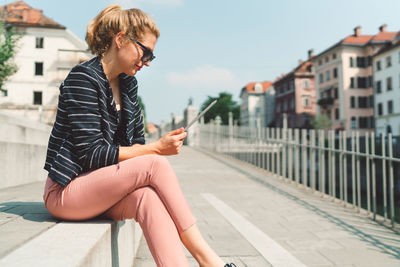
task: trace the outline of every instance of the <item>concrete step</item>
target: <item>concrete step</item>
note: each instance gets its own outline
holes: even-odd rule
[[[0,266],[104,266],[132,266],[142,234],[140,226],[132,220],[117,222],[105,220],[90,220],[83,222],[66,222],[54,220],[46,210],[41,197],[45,182],[37,182],[29,184],[0,190]]]

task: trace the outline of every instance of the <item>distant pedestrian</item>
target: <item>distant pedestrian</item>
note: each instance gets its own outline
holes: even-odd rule
[[[74,67],[61,85],[56,120],[49,139],[45,169],[49,172],[43,196],[46,208],[53,216],[62,220],[80,221],[95,218],[108,218],[116,221],[132,218],[139,222],[157,266],[189,266],[181,241],[201,266],[234,266],[234,264],[225,264],[208,245],[199,232],[196,221],[179,185],[177,177],[165,156],[178,154],[186,135],[183,128],[171,131],[154,143],[145,144],[143,119],[137,96],[138,85],[135,76],[144,65],[148,67],[154,58],[153,51],[160,33],[153,19],[139,9],[131,9],[123,10],[119,5],[111,5],[99,13],[88,25],[86,39],[90,49],[97,56],[90,60]]]

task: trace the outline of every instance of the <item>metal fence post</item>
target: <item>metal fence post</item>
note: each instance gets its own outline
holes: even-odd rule
[[[295,129],[294,131],[295,135],[295,143],[294,147],[295,153],[295,176],[296,184],[298,185],[300,182],[300,178],[299,167],[300,163],[299,152],[299,129]]]
[[[357,156],[357,197],[358,211],[362,210],[361,209],[361,184],[360,161],[360,155],[359,157],[360,149],[360,140],[359,131],[357,131],[356,136],[356,144],[357,150],[356,148]]]
[[[373,198],[372,196],[373,212],[373,220],[376,220],[376,216],[377,208],[376,203],[377,205],[376,192],[376,175],[375,158],[373,158],[372,161],[372,192]],[[375,156],[375,134],[373,133],[371,133],[371,155],[374,156]]]
[[[391,225],[394,226],[395,213],[394,206],[394,186],[393,167],[393,162],[394,161],[390,160],[389,165],[389,175],[390,183],[389,181],[390,203],[390,207],[391,221]],[[392,139],[392,135],[393,134],[389,133],[388,138],[388,146],[389,158],[392,159],[393,157]]]
[[[302,179],[303,185],[307,187],[308,185],[308,180],[307,171],[308,167],[307,154],[307,131],[308,130],[304,129],[302,131]]]
[[[366,176],[367,194],[367,208],[369,214],[371,212],[371,208],[370,201],[371,201],[370,194],[371,193],[370,186],[370,165],[369,146],[369,134],[368,131],[365,135],[365,148],[366,160],[365,158],[366,166]]]
[[[292,148],[292,141],[293,137],[292,133],[292,129],[288,129],[288,164],[288,179],[291,181],[293,181],[293,165]]]
[[[354,153],[352,153],[352,157],[351,155],[352,161],[352,204],[354,208],[356,204],[356,193],[355,176],[355,157]],[[355,151],[355,134],[353,130],[351,133],[351,152],[356,152]]]
[[[310,146],[311,146],[310,150],[311,154],[310,161],[310,171],[311,169],[310,176],[312,189],[315,191],[316,189],[316,152],[315,145],[316,147],[316,139],[315,130],[311,130],[310,133],[310,139],[311,143]]]
[[[383,158],[382,161],[382,169],[383,185],[384,211],[384,219],[386,222],[387,218],[387,190],[386,171],[386,160]],[[381,144],[382,150],[381,148],[382,153],[382,157],[386,157],[385,139],[385,135],[383,132],[381,135]]]

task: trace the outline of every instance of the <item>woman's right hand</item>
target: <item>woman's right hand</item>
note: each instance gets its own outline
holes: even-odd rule
[[[184,130],[184,128],[180,128],[175,130],[168,133],[154,143],[155,149],[157,154],[162,155],[174,155],[178,154],[183,144],[183,140],[186,138],[187,134]]]

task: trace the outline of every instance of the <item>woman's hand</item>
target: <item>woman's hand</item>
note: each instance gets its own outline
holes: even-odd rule
[[[184,128],[180,128],[175,130],[168,133],[154,143],[155,149],[157,154],[162,155],[174,155],[178,154],[183,144],[183,140],[186,138],[187,134],[184,130]]]

